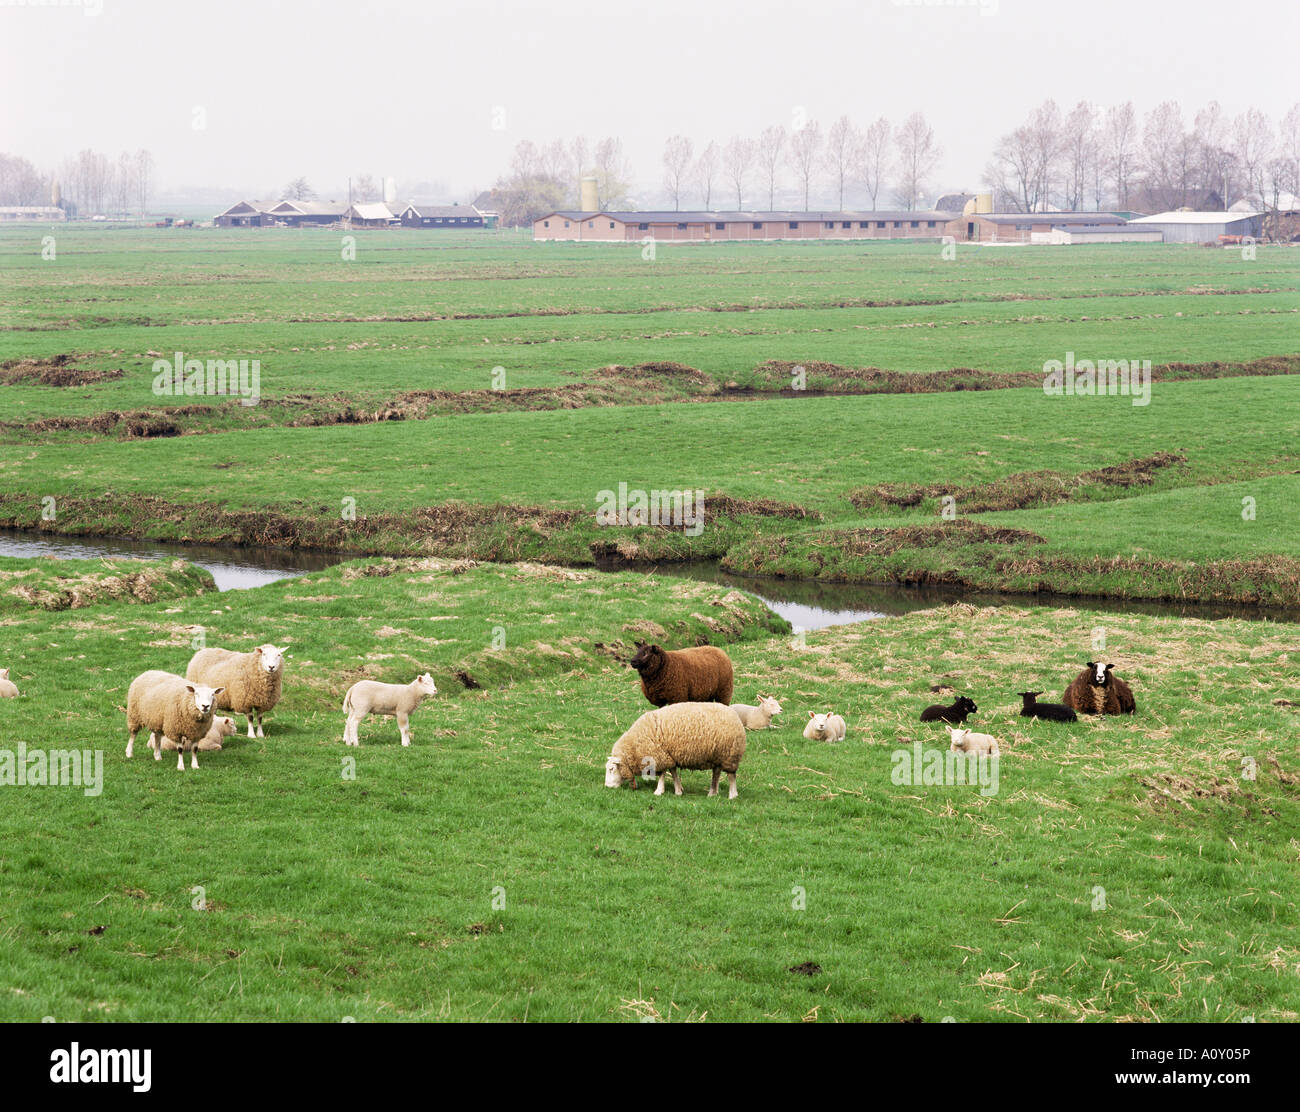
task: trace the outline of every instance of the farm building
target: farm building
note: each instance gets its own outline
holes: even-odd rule
[[[343,215],[343,220],[352,228],[379,228],[388,227],[401,222],[399,215],[392,210],[389,205],[383,202],[358,202],[348,207]]]
[[[939,239],[959,216],[959,212],[931,210],[906,212],[692,211],[673,212],[585,211],[556,211],[534,221],[534,239],[609,242],[639,241],[648,237],[660,241],[702,242],[795,239]]]
[[[1068,245],[1112,243],[1163,243],[1163,233],[1157,228],[1136,228],[1128,224],[1117,226],[1056,227],[1044,240],[1034,235],[1031,242],[1043,242]]]
[[[218,227],[248,227],[271,226],[276,222],[270,214],[270,210],[277,202],[271,201],[241,200],[214,217],[214,225]]]
[[[1210,212],[1172,211],[1139,218],[1131,222],[1130,227],[1159,229],[1163,234],[1164,242],[1194,244],[1216,243],[1220,235],[1260,237],[1262,226],[1259,212]]]
[[[1053,242],[1051,237],[1054,229],[1071,232],[1105,228],[1122,229],[1126,223],[1123,218],[1107,212],[1069,212],[991,213],[970,212],[954,222],[954,228],[948,232],[960,240],[984,243],[1014,243]]]
[[[314,225],[331,225],[339,222],[347,210],[347,206],[341,202],[310,200],[284,200],[271,207],[268,211],[277,223],[292,227]]]
[[[66,215],[63,209],[53,205],[45,206],[7,206],[0,206],[0,221],[32,221],[41,222],[62,221],[66,220]]]
[[[402,226],[440,228],[459,227],[468,228],[475,227],[479,228],[487,226],[486,215],[471,205],[438,205],[409,202],[399,215]]]

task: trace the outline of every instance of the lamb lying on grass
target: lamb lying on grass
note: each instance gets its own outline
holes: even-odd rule
[[[945,726],[951,737],[950,749],[955,752],[996,757],[1001,755],[998,742],[992,735],[974,732],[973,730]]]
[[[0,669],[0,697],[7,698],[17,697],[19,693],[15,684],[10,681],[8,668]]]
[[[233,735],[236,731],[236,725],[233,718],[225,716],[214,716],[208,732],[194,747],[199,751],[220,751],[223,747],[221,741],[223,737]],[[175,742],[165,738],[163,742],[163,751],[175,750],[177,746]],[[156,747],[156,735],[151,734],[149,744],[151,749]]]
[[[348,715],[344,735],[345,744],[359,747],[358,726],[361,720],[371,713],[396,717],[401,733],[401,746],[410,746],[409,715],[426,696],[437,695],[436,685],[431,675],[426,672],[407,685],[389,684],[365,680],[356,682],[347,692],[343,705],[344,713]]]
[[[1069,722],[1074,722],[1078,721],[1076,712],[1070,707],[1057,703],[1037,703],[1037,696],[1044,692],[1038,691],[1019,692],[1023,705],[1019,713],[1021,717],[1038,718],[1054,721]]]
[[[182,677],[162,671],[146,671],[132,681],[128,691],[127,710],[128,742],[125,753],[127,759],[132,756],[135,736],[142,728],[150,731],[155,760],[160,760],[162,750],[168,740],[172,741],[178,750],[178,770],[184,770],[184,754],[187,747],[191,751],[191,769],[198,769],[196,744],[206,736],[212,724],[215,703],[222,689],[188,682]]]
[[[737,798],[736,773],[746,748],[746,731],[737,714],[728,706],[714,702],[680,702],[647,712],[638,718],[614,745],[605,767],[605,786],[616,789],[629,779],[635,790],[639,776],[659,779],[655,795],[664,794],[666,773],[672,772],[675,795],[683,795],[679,769],[712,769],[712,781],[708,796],[717,796],[720,773],[726,770],[729,781],[729,799]]]
[[[779,703],[774,697],[766,696],[760,694],[758,706],[743,704],[731,704],[730,709],[736,712],[745,728],[751,730],[765,729],[769,728],[773,717],[781,712],[782,708]]]
[[[246,654],[219,648],[202,649],[193,656],[187,668],[186,679],[219,686],[225,691],[217,707],[246,715],[248,737],[264,737],[262,715],[275,707],[281,698],[284,650],[267,643]],[[254,717],[258,726],[254,734]]]
[[[939,704],[927,706],[920,715],[921,722],[941,721],[956,725],[963,724],[968,716],[977,712],[978,708],[973,700],[965,696],[958,696],[950,707]]]
[[[835,742],[843,740],[846,736],[846,722],[842,716],[832,713],[815,714],[809,711],[809,722],[805,725],[803,736],[809,740],[821,740]]]

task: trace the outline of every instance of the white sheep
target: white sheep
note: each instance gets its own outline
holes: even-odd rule
[[[230,717],[215,715],[207,734],[193,747],[200,751],[219,751],[223,748],[221,738],[234,734],[237,728],[234,719]],[[164,737],[163,748],[165,752],[177,749],[177,744],[170,739]],[[152,749],[156,743],[156,735],[151,734],[149,744]]]
[[[770,727],[772,718],[781,712],[782,708],[778,701],[773,697],[760,694],[758,698],[759,702],[757,706],[745,704],[730,704],[730,709],[736,712],[744,726],[750,730],[766,729]]]
[[[683,702],[670,704],[641,715],[614,745],[605,767],[605,787],[617,788],[628,779],[636,789],[638,775],[659,779],[655,795],[664,794],[666,773],[671,772],[676,796],[684,794],[678,769],[711,769],[713,776],[708,796],[717,796],[720,773],[726,770],[729,781],[729,799],[737,798],[736,773],[746,747],[746,729],[729,705],[711,702]]]
[[[809,711],[809,722],[805,725],[803,736],[809,740],[821,740],[836,742],[843,740],[846,736],[846,723],[843,717],[834,713],[815,714]]]
[[[19,693],[15,684],[9,680],[9,668],[0,669],[0,697],[9,698],[17,697]]]
[[[426,696],[436,695],[437,689],[431,674],[425,673],[407,685],[389,684],[368,680],[358,681],[346,693],[342,711],[348,715],[343,739],[346,745],[359,746],[358,727],[361,720],[371,713],[396,717],[401,733],[401,746],[410,746],[409,716]]]
[[[945,725],[945,729],[949,732],[951,738],[950,751],[997,757],[1001,755],[997,740],[991,735]]]
[[[187,666],[186,679],[212,685],[219,685],[225,690],[217,705],[219,709],[227,709],[247,716],[247,737],[264,737],[262,716],[276,706],[281,697],[285,650],[266,643],[246,654],[219,648],[206,648],[196,652]],[[253,728],[256,716],[256,734]]]
[[[133,680],[128,691],[126,716],[129,735],[125,755],[131,758],[136,735],[142,728],[150,731],[155,760],[159,760],[167,740],[171,740],[178,749],[178,770],[184,770],[184,754],[187,744],[191,755],[191,768],[198,769],[196,744],[205,737],[212,724],[215,701],[222,691],[203,684],[194,684],[177,675],[157,670],[144,672]]]

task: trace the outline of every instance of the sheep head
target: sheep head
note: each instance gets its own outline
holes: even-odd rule
[[[222,693],[225,687],[215,688],[205,685],[200,685],[187,684],[185,689],[193,695],[195,709],[202,716],[207,716],[213,710],[216,696]]]
[[[436,695],[437,691],[435,682],[431,674],[426,672],[425,674],[418,676],[413,682],[417,691],[424,695]]]
[[[1109,674],[1115,665],[1089,661],[1086,666],[1090,671],[1089,682],[1092,687],[1105,687],[1109,685],[1110,678]]]
[[[664,666],[665,654],[663,649],[656,644],[647,644],[643,642],[637,642],[638,650],[630,662],[631,667],[635,670],[644,678],[649,678],[658,674]]]
[[[258,662],[261,669],[269,674],[274,675],[283,668],[283,657],[285,650],[266,643],[253,651],[258,658]]]

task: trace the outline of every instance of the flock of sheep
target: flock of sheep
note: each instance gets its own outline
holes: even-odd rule
[[[734,688],[732,664],[726,653],[712,645],[672,651],[637,641],[637,651],[630,663],[640,676],[643,694],[657,709],[643,713],[615,743],[605,766],[605,785],[614,789],[629,781],[635,789],[640,777],[657,778],[656,796],[665,792],[665,777],[671,773],[675,794],[682,795],[680,769],[712,770],[710,797],[717,794],[721,772],[728,773],[729,798],[737,798],[736,773],[746,748],[746,729],[766,729],[781,708],[776,698],[760,695],[758,706],[730,703]],[[1061,704],[1036,702],[1037,691],[1022,692],[1021,716],[1059,721],[1077,721],[1077,712],[1089,714],[1136,713],[1135,699],[1127,683],[1112,674],[1114,665],[1090,661],[1067,688]],[[931,705],[920,714],[923,722],[942,721],[950,734],[950,749],[975,755],[1000,756],[999,744],[993,736],[964,728],[965,718],[979,710],[974,700],[959,695],[951,706]],[[810,712],[802,735],[810,740],[841,741],[847,734],[846,721],[840,714]]]
[[[683,794],[680,770],[711,770],[710,796],[717,795],[721,772],[728,773],[730,799],[737,798],[736,774],[746,749],[746,730],[767,729],[782,709],[776,698],[760,694],[757,705],[733,704],[734,670],[728,654],[713,646],[669,650],[639,641],[630,665],[639,674],[643,695],[657,709],[643,713],[615,743],[605,766],[605,786],[616,788],[629,781],[635,789],[639,778],[658,779],[655,795],[664,793],[666,777],[671,774],[676,795]],[[178,751],[178,770],[185,769],[184,754],[189,751],[192,769],[198,769],[197,752],[222,749],[221,738],[236,732],[234,718],[215,713],[221,709],[246,716],[248,737],[264,737],[263,717],[281,701],[285,650],[266,643],[246,653],[208,647],[195,652],[183,676],[153,669],[133,679],[128,691],[126,758],[132,757],[136,734],[145,729],[156,761],[165,749]],[[1131,687],[1112,673],[1114,665],[1090,661],[1065,690],[1061,703],[1038,703],[1039,690],[1021,692],[1023,717],[1074,722],[1078,715],[1133,714],[1137,710]],[[370,713],[396,717],[403,746],[410,746],[409,715],[438,688],[427,672],[404,686],[363,680],[350,686],[343,701],[345,745],[358,746],[358,725]],[[934,704],[921,711],[921,722],[943,722],[950,735],[950,749],[976,755],[999,756],[999,745],[995,737],[965,728],[964,723],[979,708],[971,698],[959,695],[951,705]],[[846,719],[834,712],[810,712],[802,735],[809,740],[837,742],[847,737]],[[0,698],[19,694],[6,669],[0,669]]]

